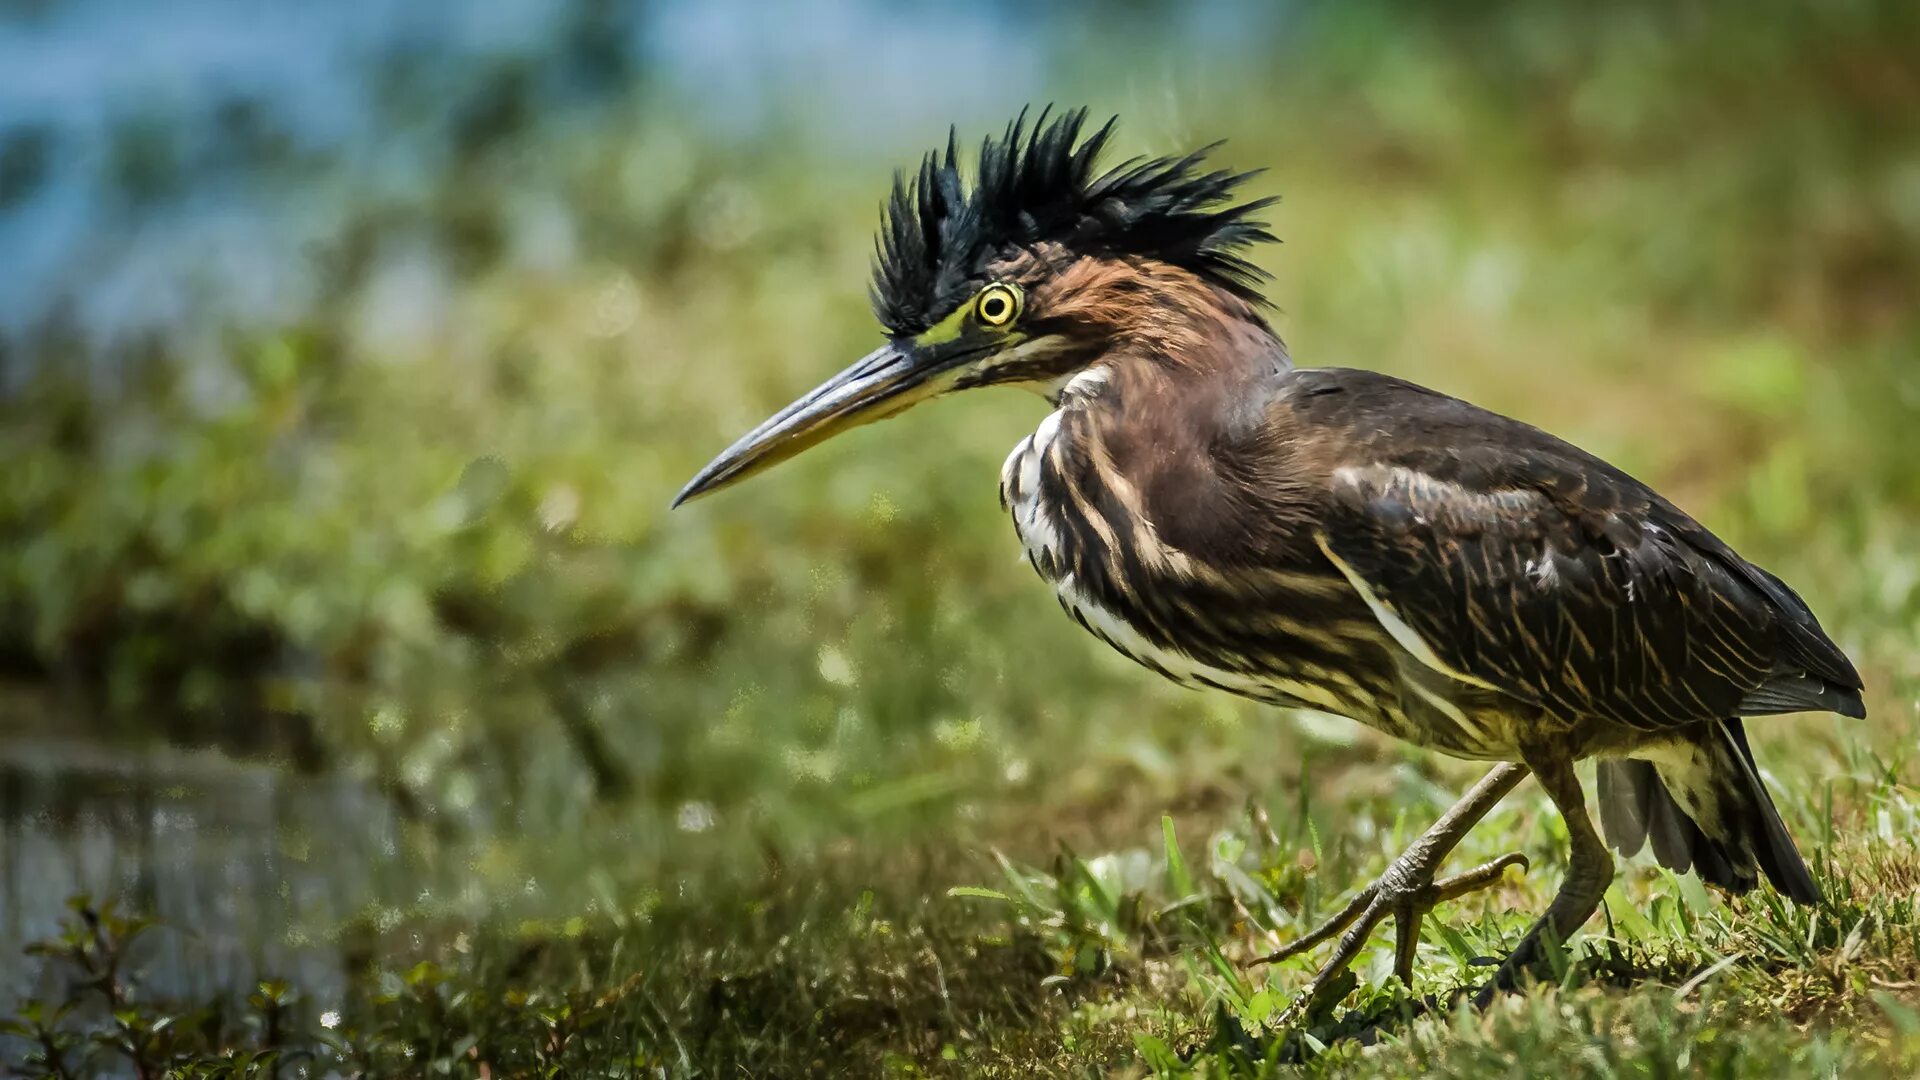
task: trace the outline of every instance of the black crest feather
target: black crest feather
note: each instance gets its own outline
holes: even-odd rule
[[[1050,119],[1044,110],[1029,131],[1024,109],[999,138],[984,140],[972,189],[963,185],[955,136],[950,133],[946,151],[928,153],[916,174],[897,173],[877,243],[872,297],[876,315],[892,335],[913,335],[928,328],[983,286],[986,265],[1017,249],[1054,241],[1077,253],[1152,257],[1185,268],[1251,301],[1261,302],[1257,287],[1268,276],[1242,255],[1247,245],[1275,239],[1253,215],[1276,201],[1271,198],[1231,204],[1236,188],[1257,173],[1202,169],[1210,145],[1179,158],[1134,158],[1096,175],[1096,160],[1110,139],[1117,120],[1111,119],[1082,140],[1087,111],[1078,108]]]

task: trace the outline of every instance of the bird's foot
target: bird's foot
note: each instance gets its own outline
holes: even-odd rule
[[[1520,989],[1522,973],[1544,974],[1540,969],[1545,966],[1547,953],[1555,947],[1547,940],[1543,929],[1535,927],[1499,966],[1494,976],[1472,994],[1471,1005],[1474,1010],[1485,1010],[1497,998]]]
[[[1470,1001],[1475,1010],[1486,1009],[1496,998],[1520,989],[1524,977],[1558,980],[1565,974],[1566,957],[1562,945],[1563,940],[1555,924],[1555,913],[1550,909],[1527,933],[1500,965],[1491,979],[1477,990]],[[1566,916],[1564,924],[1576,927],[1585,919],[1595,904],[1576,902],[1566,906],[1576,914]],[[1604,877],[1599,888],[1604,888]]]
[[[1301,954],[1340,934],[1340,939],[1331,956],[1279,1020],[1283,1025],[1317,1011],[1338,985],[1341,978],[1381,922],[1391,916],[1395,924],[1395,974],[1410,987],[1423,917],[1439,904],[1496,884],[1509,866],[1528,867],[1528,859],[1521,853],[1511,853],[1463,872],[1436,880],[1434,874],[1443,856],[1417,846],[1396,859],[1382,875],[1333,916],[1313,930],[1271,954],[1252,961],[1252,965],[1280,962]]]

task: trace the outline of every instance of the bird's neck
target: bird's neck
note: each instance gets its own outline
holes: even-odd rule
[[[1218,391],[1270,379],[1292,367],[1287,349],[1257,308],[1237,295],[1209,285],[1157,295],[1152,303],[1140,305],[1138,316],[1113,329],[1101,354],[1074,377],[1055,382],[1048,395],[1057,405],[1073,403],[1074,389],[1104,386],[1118,378],[1143,379],[1177,392],[1176,387],[1206,385]]]
[[[1272,403],[1285,386],[1289,360],[1281,342],[1252,311],[1243,317],[1217,309],[1195,317],[1195,325],[1134,337],[1113,346],[1054,389],[1055,412],[1016,450],[1003,473],[1003,492],[1028,538],[1045,545],[1064,535],[1069,549],[1073,520],[1095,521],[1093,506],[1120,507],[1154,540],[1182,551],[1207,549],[1222,561],[1253,559],[1266,548],[1275,519],[1273,497],[1290,489],[1286,476],[1267,477],[1252,489],[1243,481],[1245,462],[1276,460],[1256,455]],[[1022,501],[1023,494],[1052,507],[1049,518]],[[1058,552],[1042,553],[1035,566],[1060,566]],[[1054,535],[1037,526],[1052,521],[1067,531]]]

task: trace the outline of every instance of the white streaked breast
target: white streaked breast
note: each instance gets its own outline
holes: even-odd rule
[[[1171,679],[1189,687],[1213,687],[1261,700],[1303,705],[1341,715],[1347,711],[1346,705],[1326,687],[1304,681],[1230,671],[1209,665],[1182,651],[1158,646],[1139,633],[1127,620],[1110,611],[1079,590],[1069,572],[1054,582],[1062,602],[1080,617],[1094,634],[1128,657],[1165,673]]]

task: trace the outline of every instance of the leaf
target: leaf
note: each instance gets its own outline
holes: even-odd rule
[[[995,890],[980,887],[968,886],[954,886],[947,889],[947,896],[954,898],[964,898],[985,899],[1017,904],[1016,898],[1008,894]]]
[[[1458,929],[1438,919],[1424,920],[1429,925],[1433,926],[1451,955],[1460,963],[1470,965],[1479,955]]]
[[[1046,905],[1043,904],[1024,875],[999,850],[993,849],[992,855],[1009,882],[1031,908],[1045,909]]]
[[[1134,1032],[1131,1037],[1136,1050],[1145,1064],[1156,1073],[1176,1073],[1182,1071],[1182,1065],[1178,1056],[1165,1041],[1155,1036],[1142,1032]]]
[[[1231,996],[1232,1002],[1236,1009],[1244,1010],[1250,988],[1237,969],[1225,956],[1217,944],[1209,937],[1201,947],[1203,955],[1223,984],[1220,988]]]
[[[1077,856],[1071,856],[1067,859],[1068,867],[1081,882],[1088,902],[1103,921],[1110,923],[1115,922],[1118,911],[1118,900],[1093,871],[1087,861]]]
[[[424,960],[418,963],[404,975],[404,980],[408,986],[416,988],[432,988],[444,981],[445,977],[439,966],[430,961]]]
[[[1170,815],[1163,815],[1161,824],[1170,886],[1176,897],[1192,896],[1198,892],[1195,882],[1185,862],[1177,841],[1174,821]]]
[[[1910,1038],[1920,1034],[1920,1011],[1891,994],[1881,990],[1871,990],[1870,996],[1886,1014],[1890,1022],[1902,1036]]]

